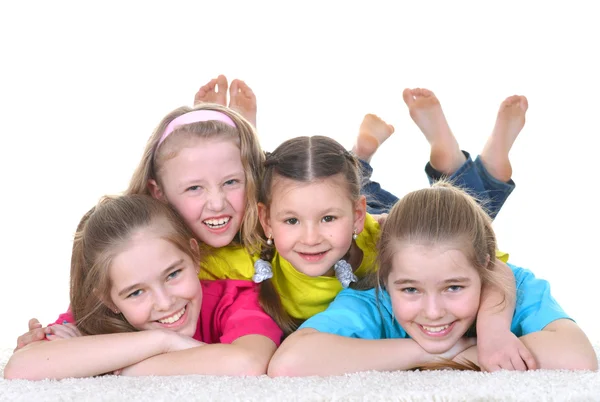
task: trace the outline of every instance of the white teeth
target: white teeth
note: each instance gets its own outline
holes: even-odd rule
[[[211,228],[219,228],[224,226],[229,222],[230,218],[231,217],[224,217],[226,218],[214,219],[208,219],[202,222]]]
[[[185,311],[185,307],[178,312],[170,317],[169,317],[165,319],[159,320],[157,321],[164,324],[170,324],[175,322],[179,320],[184,313]]]
[[[438,327],[433,327],[425,326],[423,325],[422,327],[429,332],[433,332],[435,333],[440,332],[448,328],[449,326],[450,325],[446,325]]]

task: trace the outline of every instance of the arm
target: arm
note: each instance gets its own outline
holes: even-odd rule
[[[431,355],[424,351],[416,341],[407,338],[395,339],[360,339],[320,332],[312,328],[304,328],[290,335],[282,344],[273,357],[269,365],[268,375],[272,377],[281,376],[338,375],[348,373],[372,370],[383,371],[406,370],[432,363],[441,358],[451,358],[476,342],[473,338],[463,338],[449,351],[442,355]]]
[[[495,371],[501,369],[516,370],[537,369],[536,362],[529,350],[511,331],[511,323],[515,309],[516,295],[516,289],[515,278],[509,266],[496,258],[495,265],[501,283],[505,289],[499,289],[494,286],[485,285],[482,290],[480,308],[477,318],[477,335],[478,341],[477,346],[478,364],[484,371]]]
[[[598,370],[598,359],[592,346],[587,337],[579,327],[572,321],[568,319],[559,319],[547,325],[543,330],[526,335],[519,338],[532,353],[540,369]],[[477,347],[471,347],[455,357],[455,362],[466,358],[479,365]]]
[[[262,335],[247,335],[237,339],[230,344],[207,344],[182,351],[167,353],[155,356],[145,360],[123,370],[122,375],[132,376],[153,375],[184,375],[197,374],[210,375],[251,376],[265,374],[269,360],[277,348],[272,340]]]
[[[4,378],[17,379],[15,378],[34,380],[47,379],[59,379],[73,377],[85,377],[103,374],[131,365],[147,358],[170,350],[170,341],[171,335],[165,331],[152,331],[86,336],[64,339],[60,339],[50,342],[42,341],[33,343],[15,352],[11,357],[4,370]]]

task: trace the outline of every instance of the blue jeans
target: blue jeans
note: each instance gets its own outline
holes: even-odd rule
[[[445,177],[455,185],[462,188],[477,199],[480,204],[487,212],[492,219],[496,217],[505,202],[516,186],[512,179],[507,182],[499,181],[490,174],[483,165],[479,156],[473,162],[468,152],[463,151],[467,160],[456,172],[449,177],[436,170],[428,162],[425,169],[430,184]],[[379,183],[370,180],[373,169],[367,162],[360,160],[362,177],[361,192],[367,199],[367,212],[371,214],[387,213],[399,198],[380,187]]]

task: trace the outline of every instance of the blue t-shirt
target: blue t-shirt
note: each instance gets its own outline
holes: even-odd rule
[[[312,328],[319,331],[344,336],[365,339],[409,338],[409,336],[394,318],[390,297],[387,291],[373,289],[360,291],[352,289],[343,289],[325,311],[310,318],[303,323],[300,328]],[[531,271],[508,264],[512,270],[516,281],[517,295],[516,305],[510,330],[518,337],[531,333],[539,331],[553,321],[564,318],[570,319],[550,293],[549,283],[545,280],[536,278]]]

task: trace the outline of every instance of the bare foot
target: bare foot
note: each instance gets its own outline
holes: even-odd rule
[[[194,105],[201,103],[215,103],[226,107],[226,97],[228,85],[226,77],[223,75],[219,75],[218,78],[210,80],[207,84],[203,85],[196,93],[194,99]]]
[[[408,88],[403,91],[403,98],[409,109],[410,116],[420,129],[430,144],[431,148],[430,159],[431,165],[437,170],[447,175],[453,174],[466,160],[465,156],[460,149],[459,145],[450,128],[443,112],[439,101],[433,92],[429,90],[420,88],[410,89]]]
[[[505,182],[509,181],[512,175],[512,167],[508,155],[511,148],[518,135],[524,126],[525,122],[525,115],[528,108],[528,102],[525,96],[513,95],[504,100],[500,106],[496,122],[493,131],[485,145],[480,155],[482,162],[490,174],[499,180]]]
[[[239,113],[256,127],[257,105],[256,97],[251,88],[243,81],[235,78],[231,83],[230,90],[230,100],[229,107]]]
[[[355,155],[362,160],[369,162],[380,145],[394,133],[394,127],[388,124],[376,115],[372,114],[366,114],[360,126],[358,136],[355,144],[352,150]]]

